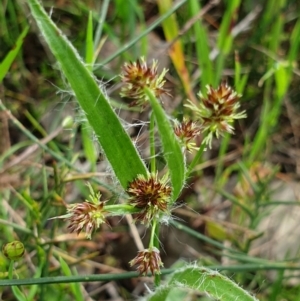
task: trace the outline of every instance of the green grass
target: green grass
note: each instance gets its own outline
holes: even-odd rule
[[[229,285],[242,300],[254,299],[246,291],[262,301],[296,300],[300,297],[298,237],[285,254],[269,257],[268,251],[255,253],[259,240],[268,231],[261,226],[276,209],[290,208],[292,214],[298,210],[299,202],[296,196],[279,199],[274,183],[293,184],[297,176],[297,157],[299,117],[299,73],[297,64],[300,38],[299,2],[290,0],[240,1],[223,1],[219,3],[199,1],[156,1],[76,1],[66,2],[42,1],[46,11],[51,14],[52,24],[33,0],[23,1],[3,1],[0,5],[0,133],[0,213],[1,245],[16,240],[22,241],[26,250],[25,257],[13,263],[0,254],[0,291],[4,300],[107,300],[119,297],[131,301],[136,295],[137,275],[127,263],[135,257],[142,243],[146,249],[149,242],[160,250],[165,266],[160,277],[150,278],[157,293],[150,296],[148,300],[207,300],[233,298],[224,294]],[[184,159],[178,142],[172,130],[172,118],[196,117],[185,105],[188,100],[199,103],[198,92],[206,93],[206,85],[218,86],[225,79],[241,96],[241,110],[246,110],[247,118],[234,121],[235,134],[227,134],[219,139],[214,138],[211,149],[197,142],[200,149]],[[127,204],[126,188],[138,174],[147,175],[148,170],[169,176],[175,210],[167,228],[153,221],[148,229],[124,216],[138,211]],[[122,65],[133,60],[154,57],[170,71],[166,77],[168,91],[173,98],[163,97],[163,107],[150,90],[146,92],[153,108],[143,113],[129,106],[129,100],[119,97]],[[101,192],[101,201],[106,200],[109,224],[102,224],[89,241],[83,236],[69,233],[66,220],[50,218],[66,214],[66,205],[81,202],[91,197],[92,191]],[[281,227],[278,218],[272,221],[275,229]],[[197,292],[178,290],[186,285]],[[182,264],[182,256],[195,265]],[[276,243],[284,245],[286,237]],[[202,16],[201,9],[207,10]]]

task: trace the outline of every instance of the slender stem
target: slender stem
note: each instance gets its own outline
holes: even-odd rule
[[[92,282],[109,281],[134,278],[141,276],[138,272],[125,272],[127,273],[111,274],[98,274],[86,275],[66,276],[48,277],[34,278],[6,280],[1,279],[0,283],[0,287],[14,286],[27,285],[40,285],[60,283],[65,283]],[[244,264],[226,266],[222,265],[208,266],[207,267],[213,270],[224,271],[231,271],[236,272],[241,271],[245,272],[246,271],[271,270],[299,270],[299,263],[279,262],[266,262],[265,264],[261,263],[257,264]],[[176,269],[162,269],[160,274],[165,275],[170,274],[176,271]]]
[[[104,210],[109,212],[110,214],[108,215],[122,215],[134,213],[139,212],[139,209],[131,205],[127,204],[115,204],[113,205],[108,205],[104,206]]]
[[[9,264],[9,268],[8,273],[9,279],[13,279],[13,274],[14,266],[14,262],[12,259]]]
[[[215,190],[219,193],[224,196],[230,201],[234,204],[238,206],[242,209],[243,209],[245,213],[247,213],[251,220],[253,220],[255,217],[255,213],[250,210],[252,209],[249,208],[237,199],[237,198],[232,195],[228,193],[225,190],[217,188]]]
[[[206,146],[208,146],[204,143],[202,143],[200,148],[190,164],[186,173],[186,178],[189,177],[189,176],[198,162],[202,155],[204,151]]]
[[[17,224],[13,223],[3,219],[0,219],[0,225],[4,225],[7,226],[12,227],[12,228],[25,233],[30,235],[35,236],[33,232],[29,229],[21,226]]]
[[[101,12],[96,31],[94,41],[94,50],[96,50],[100,41],[102,33],[104,22],[105,24],[105,21],[108,9],[110,0],[104,0],[100,10]]]
[[[157,219],[153,219],[151,226],[151,235],[149,245],[149,249],[151,249],[154,247],[158,248],[159,246],[158,235],[159,229],[157,221]],[[161,280],[161,275],[159,274],[155,274],[154,281],[154,282],[157,288],[160,284]]]
[[[155,246],[158,250],[159,248],[159,239],[160,225],[161,224],[157,223],[154,236],[154,248]],[[158,286],[159,288],[161,281],[161,274],[155,274],[155,277],[154,282],[157,288]]]
[[[152,111],[150,119],[150,169],[152,173],[155,173],[156,171],[156,166],[155,149],[155,133],[154,129],[155,125],[155,117]]]
[[[156,219],[153,219],[151,226],[151,233],[149,245],[149,249],[153,248],[156,245],[154,245],[156,233],[157,221]]]
[[[64,283],[93,282],[110,281],[126,279],[136,278],[141,275],[137,272],[127,272],[125,273],[103,274],[81,275],[66,276],[48,277],[34,278],[5,280],[1,279],[0,283],[0,287],[14,286],[27,285],[40,285],[51,284],[60,283],[58,284]],[[170,274],[176,270],[172,269],[165,269],[161,271],[162,275]],[[150,272],[148,275],[151,276]]]

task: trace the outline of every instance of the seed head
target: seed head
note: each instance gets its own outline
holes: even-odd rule
[[[185,106],[195,111],[201,122],[201,126],[204,132],[208,131],[209,133],[203,141],[211,146],[211,143],[214,133],[218,139],[220,135],[224,135],[225,132],[234,133],[234,129],[232,124],[235,119],[239,119],[247,117],[244,111],[238,113],[236,112],[240,105],[239,100],[241,96],[230,87],[227,83],[223,82],[217,89],[213,89],[212,86],[207,86],[207,93],[206,97],[202,95],[202,93],[198,94],[201,101],[199,107],[194,104],[190,101]]]
[[[158,218],[161,212],[167,212],[168,208],[169,199],[171,194],[171,187],[167,185],[167,179],[166,177],[160,180],[158,178],[157,174],[151,173],[147,178],[143,175],[138,175],[136,179],[130,183],[128,187],[127,192],[130,196],[129,203],[139,209],[141,210],[137,215],[136,220],[140,221],[145,224],[149,225],[149,224],[153,218]]]
[[[151,68],[148,66],[143,57],[135,62],[125,63],[123,67],[123,73],[121,74],[121,78],[124,85],[121,90],[120,97],[125,97],[133,99],[130,106],[139,106],[143,108],[147,105],[148,101],[148,96],[145,94],[144,89],[146,87],[152,90],[155,96],[159,98],[163,94],[169,94],[167,90],[163,88],[165,82],[164,77],[168,70],[164,69],[160,75],[158,74],[157,69],[157,61],[153,60]]]
[[[197,123],[190,120],[184,119],[181,123],[177,122],[176,123],[174,129],[174,131],[176,135],[179,139],[181,143],[187,151],[191,152],[194,150],[198,150],[198,146],[197,148],[196,145],[192,140],[199,136],[201,132],[200,128],[197,124]]]
[[[160,267],[163,267],[163,264],[161,260],[160,253],[158,249],[154,247],[141,251],[139,251],[137,256],[132,260],[129,262],[130,266],[138,265],[137,270],[139,271],[140,275],[146,275],[149,271],[150,273],[150,270],[152,275],[156,274],[160,274]]]

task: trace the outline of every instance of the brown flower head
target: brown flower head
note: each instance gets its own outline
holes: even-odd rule
[[[156,274],[160,274],[160,267],[163,267],[163,264],[161,260],[160,253],[158,249],[154,247],[141,251],[139,251],[137,256],[132,260],[129,262],[130,266],[138,265],[137,270],[139,271],[140,275],[146,275],[149,271],[150,273],[150,270],[152,275]]]
[[[143,108],[147,105],[148,101],[148,96],[145,94],[144,89],[146,87],[152,90],[152,91],[156,97],[160,97],[163,94],[168,94],[167,90],[163,88],[165,82],[164,77],[167,72],[165,68],[159,76],[157,70],[157,61],[153,60],[151,68],[148,66],[143,57],[135,62],[125,63],[123,67],[123,73],[121,74],[121,78],[124,85],[121,90],[120,97],[125,97],[133,99],[133,100],[130,106],[140,106]]]
[[[93,232],[100,227],[100,225],[106,222],[105,218],[104,209],[103,211],[104,202],[101,202],[97,205],[91,203],[87,201],[76,204],[72,204],[67,206],[67,213],[64,217],[70,222],[68,228],[71,232],[75,232],[78,234],[82,231],[86,233],[86,237],[90,239]]]
[[[91,234],[100,227],[100,224],[107,223],[105,217],[106,213],[104,207],[105,202],[100,201],[101,196],[100,192],[95,192],[92,187],[88,182],[87,185],[90,191],[89,200],[84,200],[86,202],[67,205],[67,214],[60,216],[52,218],[53,219],[59,218],[69,221],[68,229],[72,232],[76,232],[78,235],[81,231],[86,233],[86,238],[91,238]]]
[[[240,106],[239,100],[241,96],[230,87],[227,83],[223,82],[217,89],[213,89],[212,86],[207,86],[207,93],[206,97],[202,95],[202,93],[198,94],[201,101],[199,107],[194,104],[190,101],[186,106],[195,111],[201,122],[201,127],[203,128],[203,132],[207,131],[209,132],[208,136],[204,140],[204,142],[210,145],[212,140],[213,134],[218,138],[226,132],[230,133],[234,133],[234,129],[232,124],[235,119],[240,119],[246,117],[245,111],[239,112],[237,114],[237,110]]]
[[[130,196],[129,203],[139,209],[141,210],[137,215],[136,219],[148,225],[153,218],[158,218],[161,212],[167,212],[168,208],[169,199],[171,194],[171,187],[167,185],[167,179],[166,177],[160,180],[158,178],[157,174],[151,173],[147,178],[143,175],[138,175],[136,179],[130,183],[128,187],[127,192]]]
[[[181,123],[177,122],[174,127],[174,131],[176,135],[179,139],[181,143],[187,151],[191,152],[193,150],[197,150],[196,144],[192,140],[199,136],[201,132],[200,127],[194,122],[190,120],[184,119]]]

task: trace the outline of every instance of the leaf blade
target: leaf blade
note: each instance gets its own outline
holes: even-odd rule
[[[50,49],[60,64],[62,70],[75,94],[78,101],[94,131],[113,170],[121,185],[126,189],[129,182],[136,178],[137,174],[147,175],[147,170],[145,165],[125,130],[121,124],[116,114],[111,107],[103,91],[99,88],[95,79],[92,74],[84,65],[82,60],[73,46],[51,20],[43,8],[37,0],[27,0],[32,14]]]
[[[163,147],[163,151],[170,173],[170,177],[173,189],[172,198],[173,203],[177,199],[183,187],[185,180],[185,164],[184,157],[177,139],[170,123],[166,116],[166,114],[162,107],[150,89],[145,88],[145,92],[149,98],[155,117]]]

